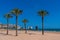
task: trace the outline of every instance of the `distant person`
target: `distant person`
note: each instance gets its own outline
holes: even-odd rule
[[[38,30],[38,26],[36,26],[35,29]]]

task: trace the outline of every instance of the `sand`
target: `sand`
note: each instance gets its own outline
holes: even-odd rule
[[[15,30],[9,30],[9,35],[6,35],[6,30],[2,29],[0,29],[0,40],[60,40],[60,32],[45,32],[44,36],[43,34],[42,36],[41,32],[35,31],[28,31],[27,35],[26,33],[25,35],[25,31],[18,31],[18,36],[15,36]]]

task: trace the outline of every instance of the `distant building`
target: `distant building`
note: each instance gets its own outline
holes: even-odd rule
[[[11,29],[16,28],[16,25],[14,24],[9,24],[8,28]],[[6,29],[7,28],[7,24],[0,24],[0,28],[2,28]],[[17,28],[18,29],[20,29],[22,27],[18,25]]]

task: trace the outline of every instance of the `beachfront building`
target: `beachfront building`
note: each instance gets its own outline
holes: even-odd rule
[[[8,29],[14,29],[15,28],[15,24],[9,24]],[[7,28],[7,24],[0,24],[0,28],[6,29]],[[20,29],[21,27],[19,24],[17,29]]]
[[[17,29],[21,29],[22,26],[18,25],[17,24]],[[16,25],[14,23],[13,27],[16,28]]]

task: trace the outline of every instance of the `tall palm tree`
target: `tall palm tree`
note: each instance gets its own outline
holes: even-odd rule
[[[29,20],[25,19],[21,21],[24,23],[25,30],[25,33],[27,33],[26,24],[28,21]]]
[[[21,14],[22,14],[22,10],[19,10],[18,8],[14,8],[16,9],[13,9],[11,13],[16,16],[16,37],[17,35],[17,31],[18,19],[18,15]]]
[[[42,16],[42,35],[44,35],[44,16],[45,16],[49,13],[45,10],[40,10],[39,12],[38,10],[38,15],[41,16]]]
[[[8,30],[9,22],[9,18],[12,18],[11,14],[5,14],[4,16],[7,20],[7,36],[8,34]]]

